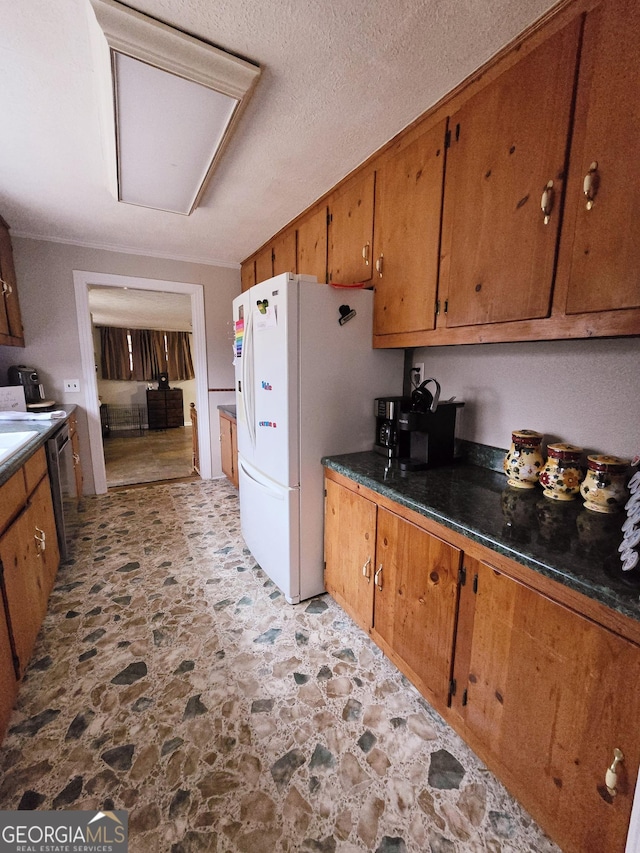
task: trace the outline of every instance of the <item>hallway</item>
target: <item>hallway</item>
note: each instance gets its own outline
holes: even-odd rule
[[[146,429],[139,433],[128,432],[122,436],[115,432],[103,439],[107,486],[112,487],[179,479],[192,476],[198,479],[192,468],[192,428],[190,424],[183,427],[163,430],[150,430]]]

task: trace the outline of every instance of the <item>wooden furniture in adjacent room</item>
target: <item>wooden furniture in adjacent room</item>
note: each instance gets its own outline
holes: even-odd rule
[[[146,394],[147,398],[148,424],[150,430],[164,429],[184,426],[183,395],[182,389],[171,389],[167,390],[147,390]]]

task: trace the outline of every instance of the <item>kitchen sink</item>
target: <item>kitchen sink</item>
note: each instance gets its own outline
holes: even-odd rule
[[[0,464],[6,462],[12,455],[18,451],[32,439],[38,435],[38,431],[20,431],[12,432],[0,433]]]

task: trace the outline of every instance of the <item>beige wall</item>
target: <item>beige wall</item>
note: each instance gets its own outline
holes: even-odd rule
[[[0,347],[0,384],[6,384],[6,370],[12,364],[26,364],[37,369],[48,396],[60,403],[74,403],[84,409],[84,389],[78,394],[65,394],[62,383],[66,379],[78,379],[83,382],[72,270],[78,270],[183,282],[203,285],[204,293],[208,380],[208,388],[233,388],[231,300],[240,292],[240,273],[237,269],[134,255],[24,238],[12,237],[19,293],[25,331],[26,348]],[[219,459],[219,437],[216,404],[233,400],[233,393],[210,393],[212,469],[213,477],[221,474]],[[86,421],[81,410],[79,420],[82,457],[87,461],[90,457]],[[86,493],[93,493],[92,466],[84,465]]]
[[[413,363],[425,362],[425,377],[435,377],[442,385],[442,400],[454,395],[466,405],[459,413],[458,437],[502,448],[509,447],[511,429],[530,428],[544,433],[548,441],[562,441],[580,445],[591,452],[608,453],[629,458],[640,451],[640,338],[629,338],[462,346],[415,349]]]

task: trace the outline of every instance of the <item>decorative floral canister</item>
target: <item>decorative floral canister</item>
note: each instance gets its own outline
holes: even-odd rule
[[[543,487],[543,492],[546,497],[559,501],[571,501],[579,494],[580,485],[583,475],[580,466],[580,461],[583,449],[572,445],[559,443],[547,445],[548,458],[539,475],[539,481]]]
[[[585,508],[602,513],[610,513],[618,511],[625,503],[628,497],[628,492],[626,484],[629,462],[614,456],[602,455],[591,455],[587,457],[588,469],[585,478],[580,487],[580,491],[585,501]]]
[[[524,429],[512,432],[512,443],[508,451],[503,464],[504,470],[507,476],[509,485],[517,488],[528,489],[534,488],[538,481],[540,471],[543,465],[544,461],[541,451],[542,434],[532,430]]]

